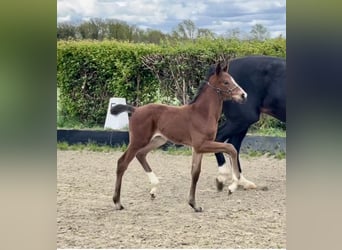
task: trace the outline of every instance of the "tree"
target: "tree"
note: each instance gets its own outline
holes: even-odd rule
[[[72,39],[76,38],[76,31],[77,31],[76,27],[71,24],[67,23],[59,23],[57,26],[57,39],[63,39],[67,40],[68,39]]]
[[[239,28],[235,28],[228,30],[226,33],[226,37],[232,39],[237,39],[241,38],[241,32]]]
[[[161,40],[162,40],[166,37],[165,36],[161,31],[151,29],[147,29],[146,34],[146,36],[147,42],[152,43],[159,44]]]
[[[190,20],[185,20],[183,21],[177,25],[176,29],[175,27],[172,33],[173,37],[183,39],[195,39],[196,37],[196,30],[197,30],[196,26],[194,22]]]
[[[133,39],[133,33],[135,32],[136,28],[135,26],[131,26],[126,23],[127,22],[116,20],[108,20],[107,23],[108,34],[108,38],[113,38],[119,40],[127,40],[132,41]]]
[[[100,19],[96,18],[97,19],[92,19],[89,21],[84,22],[78,26],[78,30],[80,34],[83,39],[88,39],[101,40],[106,36],[107,30],[105,22]]]
[[[263,41],[264,40],[268,38],[270,36],[268,31],[266,27],[265,27],[261,24],[255,24],[252,28],[250,32],[251,36],[252,34],[252,39],[259,40]]]
[[[197,37],[215,38],[215,36],[214,32],[211,31],[211,30],[203,28],[199,28],[197,31]]]

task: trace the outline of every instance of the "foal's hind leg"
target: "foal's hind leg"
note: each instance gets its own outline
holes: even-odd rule
[[[193,147],[192,158],[192,167],[191,171],[192,179],[190,190],[189,199],[189,204],[195,211],[196,212],[202,212],[202,207],[197,207],[196,203],[195,196],[197,181],[198,181],[201,169],[201,163],[203,154],[197,153],[195,151]]]
[[[145,148],[140,149],[136,156],[136,157],[143,167],[150,181],[151,185],[151,189],[150,194],[152,199],[154,199],[156,194],[157,188],[158,183],[159,185],[159,181],[157,177],[152,170],[146,159],[146,155],[152,150],[157,148],[161,146],[167,142],[166,138],[158,134],[156,134],[156,135],[152,137],[149,144],[144,147]]]

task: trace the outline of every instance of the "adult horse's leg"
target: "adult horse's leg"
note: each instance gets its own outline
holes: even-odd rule
[[[237,158],[238,166],[240,174],[240,179],[238,184],[241,186],[243,186],[244,189],[255,189],[256,187],[256,185],[252,182],[248,180],[243,176],[241,167],[240,163],[239,154],[242,142],[245,137],[248,130],[249,129],[247,129],[242,132],[238,134],[231,137],[229,141],[229,143],[233,144],[235,148],[237,151]],[[231,163],[226,163],[229,164]]]
[[[240,179],[238,183],[238,185],[242,185],[244,189],[252,189],[256,188],[256,185],[252,182],[248,180],[242,175],[242,171],[239,156],[239,154],[242,142],[248,130],[248,128],[241,132],[233,135],[229,138],[228,143],[231,143],[235,148],[237,152],[237,161],[238,167],[240,174]],[[218,176],[216,179],[216,184],[218,191],[222,191],[222,190],[227,179],[228,179],[231,172],[231,162],[228,162],[224,161],[223,165],[219,165],[218,172]],[[221,152],[222,157],[224,158],[223,154]],[[214,155],[218,155],[220,154],[216,154]]]
[[[226,121],[220,126],[219,127],[216,136],[216,137],[215,141],[220,142],[225,142],[231,136],[232,130],[232,125],[230,122]],[[225,158],[222,152],[215,154],[217,161],[219,167],[225,164]]]
[[[140,149],[136,156],[136,157],[144,169],[150,181],[151,185],[151,189],[150,194],[152,199],[154,199],[159,181],[157,177],[152,170],[146,159],[146,155],[152,150],[157,148],[161,146],[167,142],[166,138],[160,135],[155,135],[151,140],[149,144],[144,147],[145,148]]]
[[[218,166],[218,175],[216,179],[216,184],[218,191],[222,191],[224,185],[227,181],[228,180],[231,173],[231,164],[227,164],[224,156],[222,152],[220,152],[215,154],[217,160]],[[229,139],[234,135],[243,129],[243,128],[242,124],[238,123],[232,123],[231,121],[227,121],[219,127],[215,141],[220,142],[224,142],[228,140],[229,144],[230,143]],[[239,158],[238,159],[238,164],[239,170],[241,173],[240,169]]]
[[[229,141],[227,142],[233,144],[236,149],[238,154],[237,157],[238,168],[240,173],[242,172],[240,163],[239,158],[239,153],[242,141],[246,134],[250,125],[258,121],[259,120],[260,112],[256,109],[252,108],[258,105],[254,102],[249,102],[245,105],[237,106],[239,105],[231,106],[235,109],[229,109],[230,106],[227,106],[225,114],[228,120],[221,126],[219,127],[216,138],[216,141],[221,142]],[[225,183],[229,178],[231,170],[231,164],[227,163],[222,153],[215,153],[218,165],[218,175],[216,179],[216,185],[218,191],[222,191]],[[253,188],[254,183],[247,181],[243,176],[240,182],[244,183],[244,180],[246,180],[244,188]],[[229,112],[235,112],[240,115],[237,117],[229,117]],[[227,105],[233,105],[231,104],[226,104]]]
[[[119,158],[117,165],[116,176],[115,189],[113,197],[113,201],[116,209],[120,210],[125,208],[121,205],[120,199],[121,189],[122,178],[124,173],[128,167],[129,164],[135,156],[139,149],[139,147],[134,147],[131,143],[128,147],[128,148],[124,154]]]

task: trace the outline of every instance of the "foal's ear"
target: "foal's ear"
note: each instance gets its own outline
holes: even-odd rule
[[[229,66],[229,62],[227,62],[224,67],[222,71],[227,72],[228,72]]]
[[[216,75],[219,75],[222,71],[221,64],[219,61],[216,66],[216,71],[215,69]]]

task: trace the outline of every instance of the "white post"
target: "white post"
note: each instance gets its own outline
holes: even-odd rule
[[[128,121],[128,116],[127,112],[124,112],[116,116],[112,115],[110,112],[111,107],[116,105],[119,104],[126,104],[126,102],[125,98],[120,98],[112,97],[114,98],[110,98],[108,107],[107,112],[107,114],[104,127],[105,129],[107,128],[117,130],[128,130],[128,125],[129,119]]]

